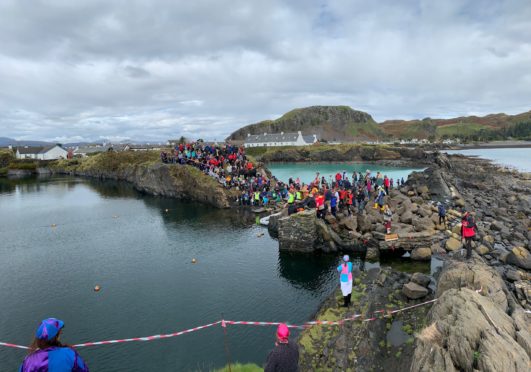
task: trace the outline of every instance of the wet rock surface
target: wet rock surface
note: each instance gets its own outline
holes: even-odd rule
[[[356,320],[345,322],[341,325],[315,326],[302,332],[298,342],[300,347],[300,371],[315,371],[319,370],[342,371],[350,370],[375,371],[408,370],[413,353],[414,334],[424,327],[428,307],[419,307],[411,311],[396,314],[392,317],[388,315],[390,311],[417,302],[408,300],[401,291],[401,287],[410,281],[410,275],[394,271],[389,268],[378,268],[363,272],[357,272],[354,281],[351,308],[340,307],[342,296],[340,291],[336,291],[323,305],[315,319],[336,321],[361,314]],[[376,318],[370,321],[362,320]]]

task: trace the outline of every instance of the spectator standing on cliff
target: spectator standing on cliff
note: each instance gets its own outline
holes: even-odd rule
[[[353,279],[352,274],[353,266],[351,262],[349,262],[349,255],[345,255],[343,258],[343,263],[338,266],[337,270],[340,274],[340,282],[341,290],[343,295],[344,303],[343,307],[348,307],[350,304],[352,289],[352,285]]]
[[[280,323],[277,329],[275,347],[270,353],[267,358],[264,372],[298,372],[299,370],[298,363],[299,365],[299,352],[297,344],[294,342],[289,342],[289,337],[290,331],[286,324]]]
[[[59,340],[64,324],[61,320],[53,318],[49,318],[42,321],[36,332],[35,337],[32,343],[29,347],[29,353],[24,360],[19,370],[21,372],[39,372],[43,371],[58,372],[88,372],[89,370],[83,360],[73,348],[63,345]]]
[[[474,220],[473,216],[469,212],[465,212],[463,215],[461,223],[462,223],[461,232],[462,236],[462,240],[465,245],[466,251],[466,259],[470,259],[471,255],[472,247],[472,240],[475,235],[475,231],[477,227]]]

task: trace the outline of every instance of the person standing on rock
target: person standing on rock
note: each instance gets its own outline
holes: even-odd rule
[[[341,290],[343,295],[344,303],[343,307],[348,307],[350,304],[352,289],[352,285],[353,279],[352,274],[353,266],[351,262],[349,262],[349,255],[345,255],[343,258],[343,263],[338,266],[337,270],[340,274],[340,282]]]
[[[386,229],[386,234],[391,234],[391,226],[393,213],[389,207],[389,205],[385,204],[384,207],[383,220],[384,218],[384,225]]]
[[[465,245],[467,253],[466,254],[466,259],[470,259],[471,255],[472,247],[472,240],[475,235],[475,231],[477,227],[474,220],[473,216],[469,212],[465,212],[463,215],[461,223],[462,223],[461,231],[463,242]]]
[[[446,210],[443,204],[439,202],[438,205],[438,209],[439,225],[441,225],[444,221],[444,226],[447,227],[446,216]]]
[[[289,342],[289,329],[285,323],[280,323],[277,329],[275,348],[268,355],[264,372],[298,372],[299,370],[298,363],[299,365],[299,353],[297,344],[293,342]]]

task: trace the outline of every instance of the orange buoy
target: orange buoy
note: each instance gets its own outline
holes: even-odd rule
[[[99,292],[101,289],[102,288],[98,285],[97,284],[94,288],[95,293],[96,292]]]

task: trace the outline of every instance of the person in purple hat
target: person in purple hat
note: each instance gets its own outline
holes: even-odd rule
[[[88,372],[89,370],[83,360],[73,348],[63,345],[59,340],[62,330],[64,326],[64,322],[55,318],[49,318],[42,321],[36,332],[35,337],[29,348],[29,353],[24,360],[18,372],[39,372],[43,371],[56,372]]]

